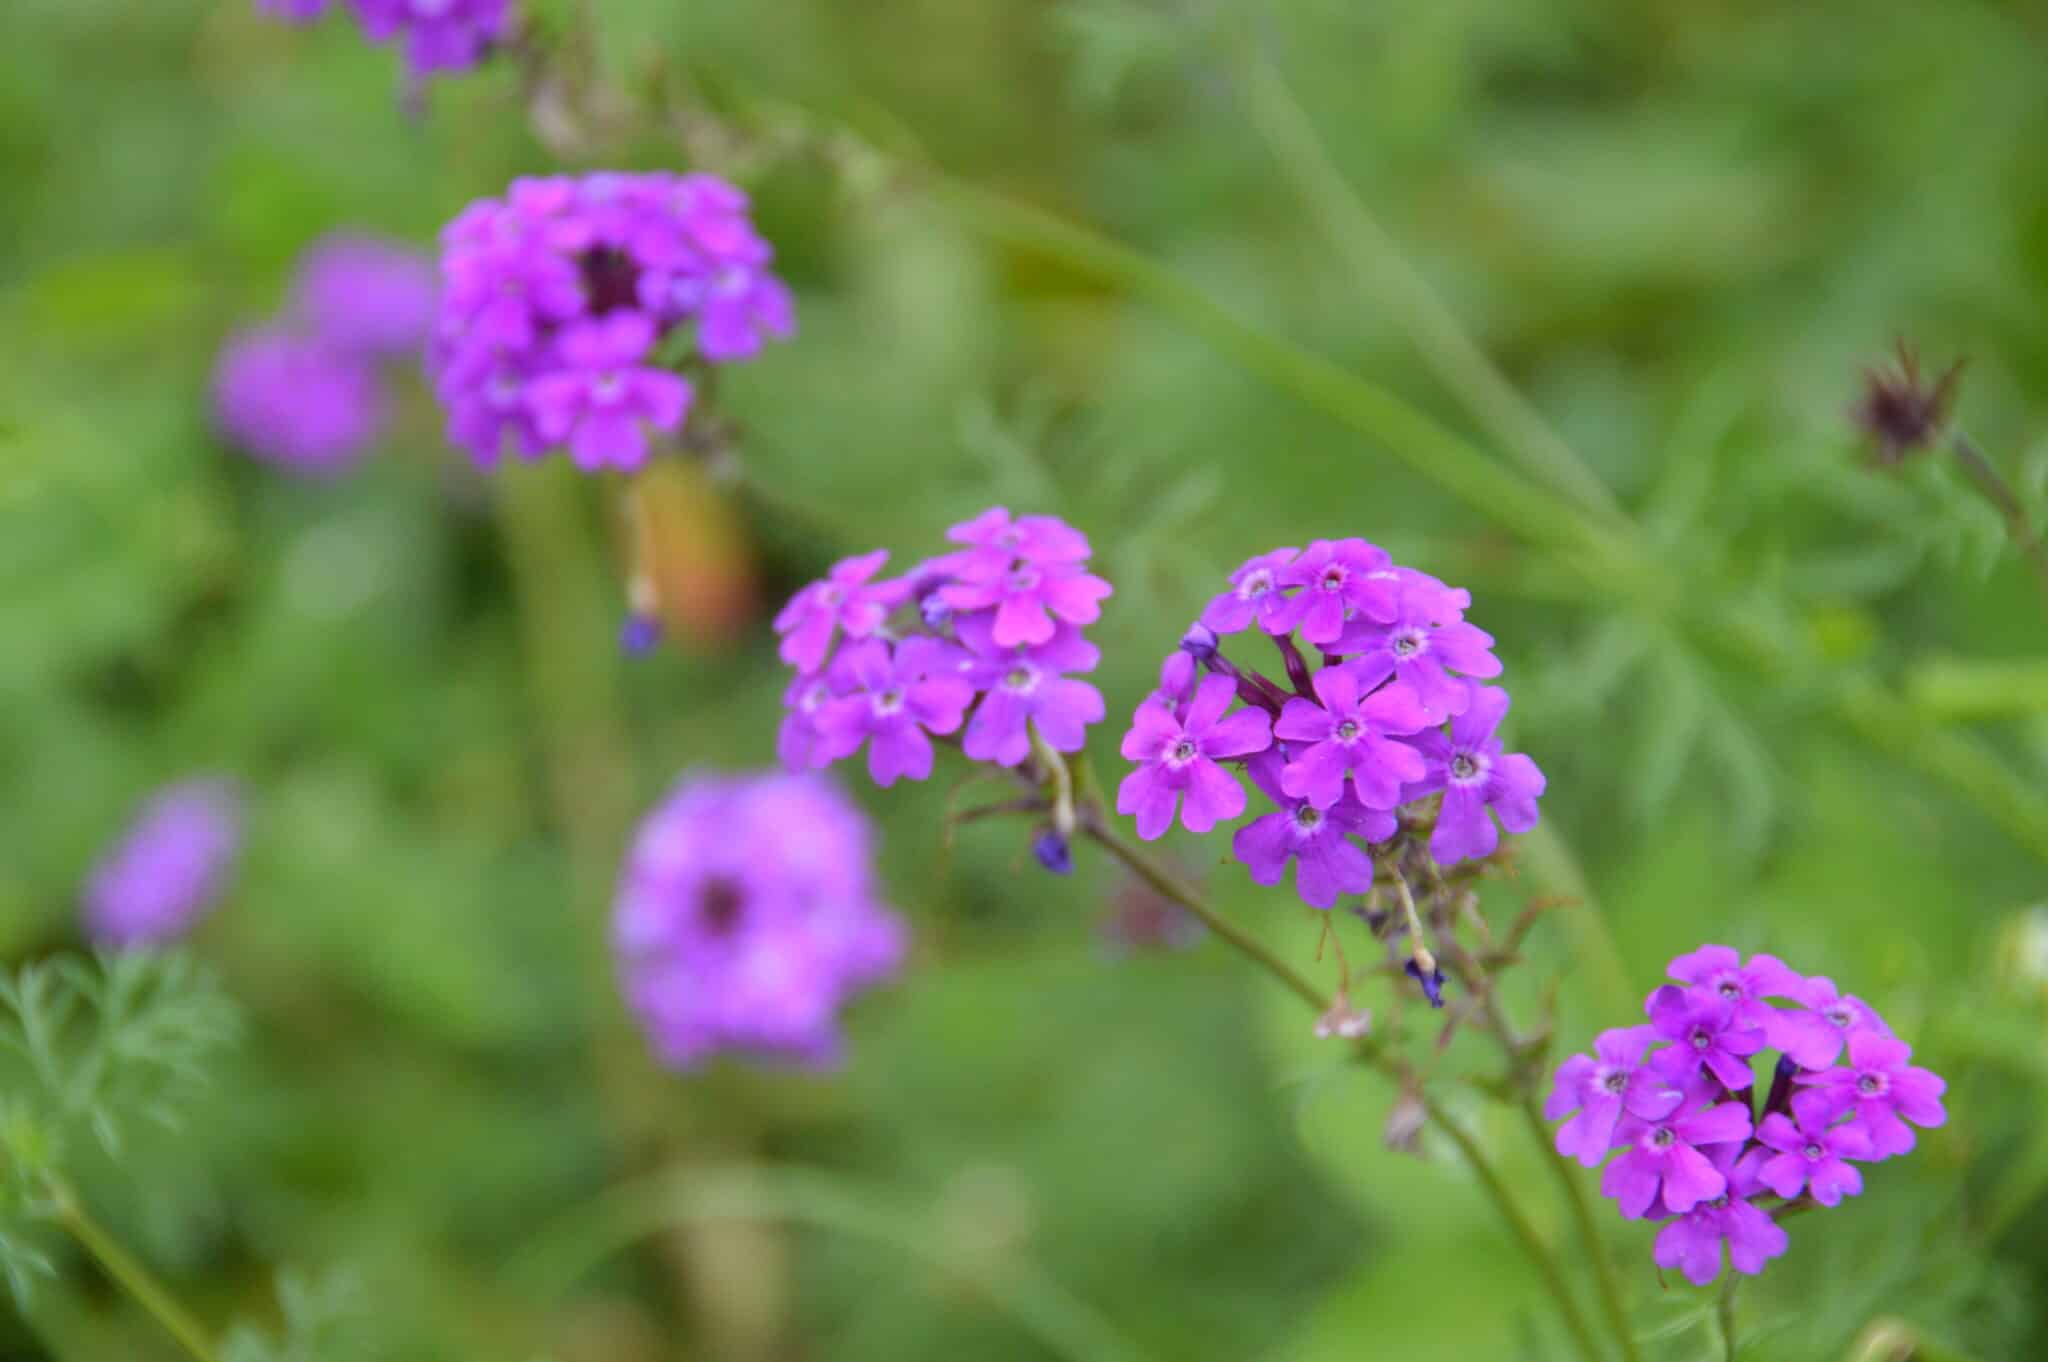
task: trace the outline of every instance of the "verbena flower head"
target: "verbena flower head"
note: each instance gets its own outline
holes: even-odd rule
[[[807,1065],[830,1064],[842,1054],[838,1013],[854,995],[896,973],[908,945],[904,925],[877,897],[867,824],[858,810],[827,782],[813,775],[687,776],[642,823],[627,857],[618,892],[613,930],[625,995],[664,1063],[687,1069],[722,1051]]]
[[[771,273],[772,248],[752,227],[745,194],[714,175],[605,173],[515,180],[504,197],[470,204],[442,233],[442,289],[431,355],[438,395],[448,410],[451,437],[488,468],[509,444],[527,458],[564,446],[584,469],[637,470],[648,456],[647,433],[681,430],[694,392],[675,365],[714,365],[749,360],[765,338],[788,338],[795,330],[789,290]]]
[[[379,433],[385,420],[386,400],[377,371],[364,357],[319,338],[274,325],[243,332],[229,341],[218,358],[213,379],[213,411],[222,433],[237,447],[252,456],[299,474],[332,476],[353,467]]]
[[[511,0],[340,0],[356,17],[366,37],[375,43],[396,42],[402,47],[408,71],[415,82],[434,75],[470,69],[509,35],[512,23]],[[256,0],[259,10],[292,23],[309,23],[321,17],[329,7],[329,0]]]
[[[421,352],[430,333],[435,313],[435,274],[431,260],[404,244],[365,234],[335,233],[315,243],[300,261],[288,310],[308,330],[340,350],[368,357],[402,357]]]
[[[1680,984],[1659,986],[1645,1002],[1652,1024],[1600,1036],[1596,1056],[1574,1055],[1559,1067],[1546,1117],[1570,1120],[1557,1132],[1557,1149],[1592,1168],[1612,1153],[1601,1183],[1626,1217],[1669,1220],[1656,1239],[1655,1261],[1702,1285],[1720,1273],[1723,1245],[1735,1270],[1752,1274],[1786,1250],[1787,1237],[1774,1218],[1792,1206],[1833,1207],[1864,1188],[1857,1164],[1907,1152],[1916,1142],[1911,1126],[1936,1127],[1945,1121],[1942,1078],[1909,1063],[1910,1051],[1866,1003],[1842,996],[1825,978],[1804,978],[1772,955],[1743,958],[1726,946],[1708,945],[1672,960],[1669,973]],[[1775,1051],[1773,1081],[1759,1108],[1754,1106],[1751,1065]]]
[[[147,947],[179,940],[221,896],[231,875],[241,839],[242,809],[232,785],[217,778],[197,778],[166,787],[146,803],[124,835],[92,871],[82,894],[85,931],[95,942],[108,947]]]
[[[1089,543],[1079,531],[1048,515],[1013,518],[1006,508],[994,508],[948,531],[947,538],[963,547],[915,565],[900,577],[881,576],[889,555],[884,549],[845,559],[795,594],[775,619],[782,659],[794,668],[777,753],[791,769],[824,766],[867,747],[870,774],[881,784],[929,777],[934,766],[934,739],[956,741],[969,759],[1018,769],[1031,757],[1033,736],[1056,752],[1080,751],[1088,727],[1104,717],[1103,699],[1094,685],[1074,678],[1095,670],[1101,655],[1079,626],[1095,619],[1110,584],[1086,572]]]
[[[1492,854],[1499,843],[1493,820],[1518,833],[1534,826],[1544,777],[1527,756],[1504,753],[1496,732],[1507,707],[1507,692],[1471,681],[1500,674],[1489,637],[1462,619],[1470,595],[1396,563],[1377,546],[1356,538],[1313,541],[1306,549],[1282,548],[1252,557],[1237,569],[1161,669],[1161,686],[1138,707],[1123,751],[1139,767],[1125,781],[1118,808],[1138,814],[1140,836],[1157,837],[1171,825],[1172,795],[1182,795],[1182,822],[1197,832],[1243,811],[1248,802],[1232,768],[1243,768],[1263,801],[1233,838],[1233,851],[1260,883],[1276,883],[1293,862],[1300,897],[1318,908],[1372,884],[1370,847],[1397,837],[1407,819],[1436,829],[1430,847],[1439,868]],[[1251,658],[1267,647],[1280,675],[1260,672]],[[1225,656],[1224,641],[1247,633],[1241,658]]]

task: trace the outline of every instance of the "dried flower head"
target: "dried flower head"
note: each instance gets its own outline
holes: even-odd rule
[[[1870,367],[1865,372],[1863,393],[1851,411],[1852,422],[1872,442],[1874,461],[1883,466],[1893,466],[1933,445],[1947,421],[1966,361],[1958,360],[1930,384],[1922,377],[1916,350],[1902,339],[1897,345],[1895,365]]]

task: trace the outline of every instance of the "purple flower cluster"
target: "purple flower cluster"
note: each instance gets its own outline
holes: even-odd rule
[[[214,408],[220,429],[238,447],[257,458],[305,475],[331,476],[351,468],[381,430],[388,405],[379,363],[419,352],[425,342],[434,307],[434,277],[428,260],[403,244],[361,234],[335,234],[311,246],[300,263],[286,309],[279,318],[231,337],[217,360],[213,383]]]
[[[721,1050],[818,1066],[833,1063],[842,1051],[837,1014],[852,996],[894,974],[908,948],[906,928],[876,897],[868,825],[858,810],[833,786],[813,775],[687,777],[641,824],[625,865],[616,901],[614,932],[625,994],[664,1064],[689,1069]]]
[[[1592,1055],[1573,1055],[1558,1068],[1545,1115],[1561,1121],[1556,1148],[1590,1168],[1608,1158],[1601,1185],[1627,1218],[1664,1221],[1653,1248],[1658,1267],[1679,1269],[1695,1285],[1712,1281],[1721,1271],[1723,1244],[1736,1271],[1752,1275],[1787,1249],[1787,1235],[1771,1213],[1797,1203],[1832,1207],[1863,1189],[1856,1163],[1883,1160],[1914,1148],[1913,1127],[1942,1125],[1944,1080],[1908,1063],[1910,1050],[1865,1002],[1839,993],[1831,979],[1799,976],[1775,957],[1759,954],[1745,963],[1731,947],[1708,945],[1671,961],[1673,984],[1661,986],[1646,999],[1647,1024],[1603,1032]],[[1772,1083],[1758,1114],[1752,1067],[1758,1055],[1778,1051]]]
[[[158,946],[178,939],[220,898],[230,876],[241,839],[241,806],[232,785],[217,778],[195,778],[165,788],[149,799],[125,834],[92,871],[82,894],[85,930],[96,943],[113,949]]]
[[[1087,726],[1104,718],[1103,698],[1093,685],[1073,678],[1096,668],[1101,653],[1081,632],[1097,619],[1111,585],[1086,570],[1091,547],[1083,534],[1053,516],[1015,517],[999,506],[946,532],[959,549],[921,563],[902,577],[880,578],[886,550],[846,559],[796,594],[774,620],[782,658],[796,670],[777,747],[782,761],[793,769],[824,766],[868,746],[868,771],[884,787],[901,777],[924,780],[933,770],[932,737],[955,735],[968,758],[1014,768],[1027,760],[1033,732],[1056,752],[1080,751]]]
[[[1464,620],[1470,594],[1392,561],[1385,552],[1359,538],[1264,553],[1241,565],[1163,667],[1160,687],[1138,707],[1121,749],[1136,767],[1120,784],[1117,808],[1136,817],[1140,837],[1159,838],[1176,819],[1196,834],[1246,813],[1248,795],[1229,767],[1241,767],[1270,807],[1236,830],[1232,850],[1259,884],[1278,884],[1292,861],[1298,894],[1313,907],[1330,908],[1340,894],[1364,892],[1372,884],[1373,864],[1365,846],[1392,838],[1400,828],[1396,811],[1440,795],[1429,850],[1440,864],[1486,857],[1499,844],[1495,819],[1512,833],[1533,828],[1545,777],[1527,755],[1505,753],[1495,733],[1510,703],[1506,691],[1479,683],[1502,672],[1489,635]],[[1219,636],[1248,632],[1269,638],[1284,669],[1285,684],[1225,659]]]
[[[450,436],[485,467],[495,464],[508,440],[529,459],[563,446],[581,469],[637,470],[648,456],[648,429],[673,433],[682,427],[694,396],[691,382],[670,367],[682,358],[675,341],[686,337],[696,360],[715,365],[752,359],[766,340],[794,334],[794,301],[770,268],[773,250],[751,225],[748,198],[714,175],[655,173],[519,179],[502,198],[475,201],[443,230],[441,308],[431,357],[438,393],[449,412]]]
[[[369,40],[377,44],[402,39],[408,73],[415,80],[474,67],[495,46],[509,35],[513,19],[510,0],[341,0],[351,10]],[[319,20],[330,7],[329,0],[256,0],[258,10],[292,23],[305,24]]]

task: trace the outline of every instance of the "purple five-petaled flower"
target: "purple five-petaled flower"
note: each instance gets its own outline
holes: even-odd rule
[[[1760,1190],[1756,1175],[1757,1152],[1738,1156],[1734,1144],[1713,1150],[1714,1165],[1727,1182],[1725,1192],[1701,1201],[1663,1226],[1655,1241],[1653,1256],[1659,1268],[1679,1270],[1694,1286],[1705,1286],[1720,1274],[1724,1243],[1734,1270],[1751,1276],[1761,1272],[1765,1262],[1786,1253],[1789,1241],[1785,1230],[1749,1199]]]
[[[962,673],[975,690],[985,693],[963,733],[963,751],[968,758],[1014,768],[1029,755],[1031,727],[1053,750],[1077,752],[1085,745],[1087,726],[1104,718],[1104,701],[1097,687],[1064,674],[1092,670],[1100,659],[1100,651],[1069,626],[1061,626],[1052,639],[1035,647],[1004,648],[994,644],[986,617],[962,617],[961,634],[974,654],[962,663]]]
[[[1857,1195],[1862,1189],[1861,1175],[1846,1160],[1871,1158],[1871,1142],[1868,1130],[1857,1121],[1833,1125],[1838,1110],[1827,1094],[1807,1091],[1793,1097],[1791,1117],[1779,1111],[1766,1114],[1758,1129],[1757,1138],[1777,1154],[1763,1161],[1757,1170],[1759,1182],[1788,1201],[1807,1191],[1821,1206],[1834,1207],[1847,1195]]]
[[[1409,685],[1424,705],[1440,716],[1459,714],[1476,695],[1460,677],[1484,679],[1500,675],[1504,668],[1491,651],[1492,637],[1456,614],[1452,605],[1460,595],[1420,573],[1401,577],[1396,608],[1389,617],[1362,616],[1352,622],[1337,645],[1337,651],[1353,655],[1363,684],[1376,685],[1390,676]]]
[[[1851,1110],[1869,1133],[1871,1158],[1880,1160],[1910,1151],[1917,1141],[1908,1121],[1925,1129],[1942,1125],[1947,1117],[1940,1098],[1946,1087],[1945,1080],[1928,1070],[1908,1064],[1911,1049],[1897,1038],[1871,1031],[1852,1032],[1848,1038],[1849,1065],[1799,1075],[1796,1081],[1828,1095],[1835,1111]]]
[[[971,565],[983,572],[1008,568],[1014,559],[1032,564],[1079,563],[1090,557],[1091,547],[1084,533],[1049,515],[1026,515],[1013,518],[1007,507],[993,507],[970,520],[950,527],[945,534],[948,541],[969,546],[941,561],[957,573]]]
[[[1205,833],[1218,822],[1241,815],[1247,801],[1241,785],[1217,764],[1219,759],[1251,755],[1271,746],[1270,718],[1263,710],[1247,708],[1223,717],[1237,689],[1230,677],[1211,675],[1203,679],[1183,717],[1155,696],[1140,704],[1120,748],[1125,757],[1140,764],[1119,784],[1117,812],[1136,816],[1138,836],[1148,841],[1161,837],[1172,824],[1178,804],[1183,825],[1191,832]]]
[[[1230,589],[1214,598],[1202,613],[1201,624],[1220,635],[1240,632],[1255,621],[1270,635],[1283,635],[1291,631],[1294,623],[1292,601],[1280,583],[1281,574],[1298,553],[1297,548],[1287,547],[1251,558],[1230,575]]]
[[[992,637],[998,646],[1011,647],[1045,643],[1053,637],[1057,620],[1084,626],[1100,618],[1100,602],[1113,593],[1109,582],[1088,572],[1078,563],[1057,561],[1010,564],[998,558],[971,554],[957,568],[961,579],[940,589],[940,599],[957,612],[994,607]]]
[[[1644,1025],[1606,1030],[1596,1038],[1594,1055],[1575,1054],[1559,1065],[1544,1113],[1547,1120],[1571,1117],[1556,1133],[1556,1149],[1591,1169],[1613,1149],[1615,1129],[1625,1113],[1649,1122],[1668,1116],[1683,1100],[1684,1090],[1654,1067],[1643,1063],[1645,1052],[1657,1037],[1653,1028]]]
[[[1824,1069],[1835,1063],[1852,1034],[1866,1031],[1889,1037],[1890,1028],[1869,1005],[1853,995],[1840,994],[1832,980],[1824,975],[1804,979],[1792,994],[1803,1008],[1776,1013],[1782,1038],[1774,1041],[1805,1069]]]
[[[870,582],[889,557],[885,549],[835,562],[826,578],[801,589],[776,616],[772,627],[783,636],[779,656],[803,673],[814,672],[821,666],[831,646],[835,630],[843,630],[849,639],[865,639],[880,627],[890,611],[907,597],[910,585],[901,581]]]
[[[657,338],[653,324],[640,313],[623,311],[564,329],[556,345],[562,368],[533,380],[527,390],[533,423],[541,437],[551,442],[567,440],[571,458],[581,468],[591,471],[607,467],[633,472],[648,456],[643,423],[668,432],[681,426],[691,399],[691,386],[681,376],[643,364]]]
[[[1673,1043],[1652,1061],[1672,1080],[1684,1081],[1703,1068],[1730,1090],[1751,1086],[1750,1058],[1766,1045],[1763,1030],[1743,1025],[1734,1006],[1714,996],[1702,996],[1671,984],[1657,988],[1646,1001],[1646,1010],[1656,1034]]]
[[[1499,687],[1475,687],[1471,702],[1451,723],[1448,736],[1432,727],[1409,740],[1422,755],[1426,771],[1420,781],[1403,792],[1404,800],[1442,789],[1443,800],[1429,845],[1432,856],[1444,867],[1464,859],[1483,859],[1496,849],[1499,837],[1488,809],[1511,834],[1530,831],[1538,821],[1537,800],[1546,787],[1545,776],[1530,757],[1520,753],[1505,753],[1496,731],[1509,706],[1509,695]]]
[[[1350,666],[1327,666],[1315,674],[1312,684],[1318,700],[1289,699],[1273,729],[1277,737],[1297,746],[1294,757],[1282,771],[1282,788],[1292,797],[1305,799],[1318,808],[1331,808],[1344,793],[1347,781],[1359,802],[1369,808],[1390,809],[1400,804],[1403,783],[1420,781],[1426,772],[1423,757],[1413,746],[1393,740],[1393,735],[1413,734],[1429,726],[1433,718],[1404,686],[1396,685],[1363,695],[1357,674]]]
[[[1325,646],[1335,644],[1353,618],[1384,622],[1395,618],[1399,580],[1387,553],[1362,539],[1352,538],[1338,541],[1317,540],[1279,571],[1281,586],[1301,589],[1290,601],[1286,617],[1290,627],[1298,628],[1306,642]]]
[[[1704,1084],[1692,1090],[1678,1108],[1655,1120],[1625,1114],[1615,1129],[1615,1145],[1625,1151],[1605,1168],[1601,1191],[1618,1201],[1622,1215],[1633,1220],[1645,1217],[1654,1202],[1660,1202],[1668,1212],[1682,1215],[1700,1203],[1722,1195],[1728,1186],[1726,1176],[1701,1150],[1708,1146],[1739,1143],[1751,1135],[1750,1112],[1739,1103],[1713,1104],[1714,1090]]]
[[[886,642],[872,638],[851,644],[833,661],[834,689],[842,692],[820,706],[813,720],[820,742],[811,760],[817,766],[849,755],[867,742],[869,774],[884,788],[901,777],[925,780],[933,768],[933,749],[927,733],[948,734],[958,730],[975,691],[959,674],[952,648],[920,635],[906,640],[892,650]]]
[[[1797,1015],[1772,1007],[1764,1000],[1769,997],[1796,998],[1805,981],[1774,955],[1758,954],[1745,964],[1737,951],[1729,947],[1709,944],[1672,960],[1668,970],[1670,977],[1690,986],[1696,997],[1713,997],[1732,1007],[1738,1026],[1763,1031],[1768,1046],[1794,1052],[1794,1058],[1808,1067],[1817,1067],[1793,1049],[1798,1038],[1787,1020]],[[1824,1064],[1833,1061],[1831,1056],[1818,1062]]]
[[[1374,867],[1370,856],[1357,842],[1376,843],[1394,836],[1399,824],[1391,812],[1368,808],[1347,797],[1321,810],[1307,800],[1287,796],[1280,781],[1286,758],[1277,747],[1255,755],[1246,768],[1255,785],[1278,805],[1278,811],[1256,818],[1233,834],[1232,851],[1257,884],[1279,884],[1289,861],[1295,862],[1297,894],[1312,907],[1330,909],[1340,894],[1362,893],[1371,887]]]

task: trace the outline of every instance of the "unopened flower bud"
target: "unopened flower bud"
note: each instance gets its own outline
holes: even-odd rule
[[[1057,830],[1047,829],[1039,834],[1032,843],[1032,852],[1041,866],[1052,873],[1060,875],[1070,875],[1074,869],[1070,843]]]

